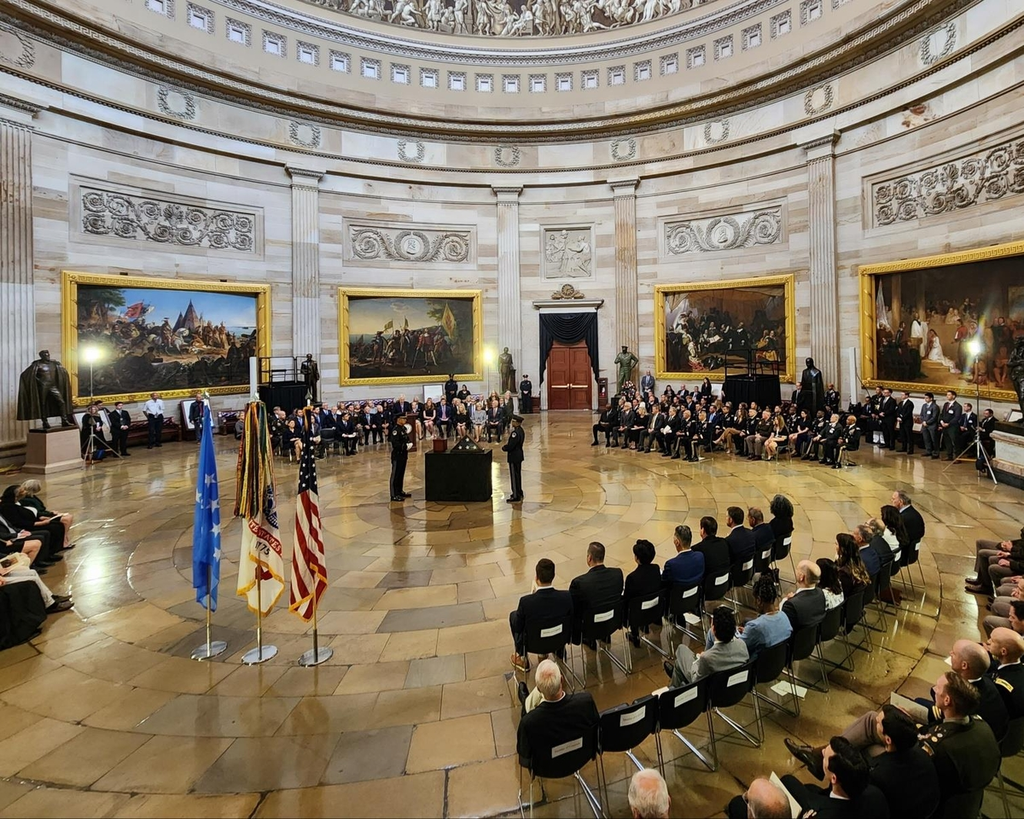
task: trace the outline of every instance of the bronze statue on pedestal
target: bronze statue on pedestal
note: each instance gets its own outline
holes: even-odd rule
[[[26,421],[41,419],[43,430],[50,429],[48,417],[60,417],[63,426],[76,426],[70,416],[71,404],[70,379],[67,370],[57,361],[51,360],[49,350],[41,350],[38,358],[21,374],[18,397],[17,420]]]

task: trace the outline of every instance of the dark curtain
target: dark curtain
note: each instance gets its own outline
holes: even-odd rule
[[[598,376],[599,370],[598,345],[598,324],[596,311],[585,313],[540,313],[540,378],[539,383],[543,384],[547,359],[554,341],[570,344],[574,344],[581,340],[585,340],[593,369],[595,380]]]

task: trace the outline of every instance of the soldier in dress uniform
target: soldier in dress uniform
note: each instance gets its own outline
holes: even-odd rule
[[[511,419],[512,425],[507,442],[502,446],[502,450],[507,453],[507,458],[510,472],[511,494],[506,500],[510,503],[522,502],[524,498],[522,488],[521,469],[524,458],[523,447],[525,436],[521,426],[523,419],[521,415],[513,415]]]
[[[408,456],[408,452],[412,445],[406,427],[406,418],[405,414],[400,414],[389,434],[389,439],[391,446],[390,500],[398,503],[412,496],[404,490],[404,477]]]
[[[521,412],[529,414],[533,412],[532,407],[532,383],[529,379],[529,375],[524,375],[519,385],[520,399],[520,406]]]
[[[992,675],[998,691],[1002,697],[1010,720],[1024,717],[1024,664],[1020,661],[1024,653],[1024,638],[1009,628],[999,627],[993,629],[986,646],[992,657]]]

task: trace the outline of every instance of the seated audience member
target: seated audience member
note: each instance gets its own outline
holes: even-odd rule
[[[23,506],[16,501],[17,485],[10,485],[5,489],[0,497],[0,514],[6,522],[13,528],[35,532],[46,532],[49,536],[49,541],[54,552],[64,551],[66,544],[66,528],[59,519],[41,517],[37,517],[35,510],[30,507]]]
[[[975,577],[966,579],[965,589],[971,593],[993,595],[995,586],[1000,584],[1007,577],[1024,573],[1024,527],[1021,528],[1021,537],[1012,541],[997,542],[981,539],[976,540],[976,554]]]
[[[61,558],[57,555],[52,555],[48,545],[49,535],[45,531],[31,532],[14,528],[0,515],[0,555],[21,552],[29,558],[31,564],[44,573],[46,568]]]
[[[844,594],[836,563],[828,558],[819,558],[816,562],[820,574],[819,587],[824,594],[826,611],[830,611],[841,606],[844,601]]]
[[[794,511],[791,501],[785,496],[777,493],[772,499],[769,509],[773,517],[768,524],[776,540],[791,536],[794,530],[793,519]]]
[[[855,416],[851,415],[846,418],[845,424],[842,427],[838,442],[838,450],[836,456],[835,461],[832,465],[832,469],[842,469],[844,461],[844,456],[847,452],[857,450],[859,446],[860,431],[856,424],[856,420]],[[849,466],[857,466],[851,461],[847,460],[846,463]]]
[[[975,715],[980,699],[978,690],[954,671],[946,671],[939,677],[934,687],[935,701],[942,714],[942,721],[921,729],[922,748],[932,759],[939,781],[940,804],[954,797],[962,799],[973,793],[977,798],[977,806],[973,813],[940,813],[934,815],[977,815],[981,804],[981,791],[995,775],[1000,763],[999,746],[991,729],[986,722]],[[877,712],[872,711],[857,719],[843,732],[843,736],[866,755],[874,756],[884,752],[884,741],[880,733],[880,720]],[[798,744],[787,738],[783,742],[793,755],[807,766],[813,776],[823,778],[822,749]]]
[[[705,571],[705,558],[702,553],[691,548],[692,534],[689,526],[683,524],[676,526],[673,539],[677,554],[666,562],[662,574],[662,580],[664,585],[676,584],[682,586],[692,586],[700,583],[703,579]]]
[[[810,626],[816,626],[824,619],[826,608],[824,595],[818,584],[821,575],[816,564],[806,559],[797,563],[796,578],[796,589],[787,595],[781,610],[789,617],[794,631]]]
[[[992,658],[992,664],[995,668],[993,678],[997,691],[1002,696],[1010,721],[1024,716],[1024,664],[1020,661],[1024,651],[1024,638],[1009,628],[996,628],[987,642],[986,647]]]
[[[950,665],[953,672],[974,686],[979,696],[979,701],[974,713],[989,725],[998,740],[1004,735],[1008,725],[1009,717],[1005,704],[994,681],[988,674],[991,660],[985,648],[976,642],[961,639],[955,642],[950,652]],[[936,723],[942,721],[942,712],[932,690],[932,700],[919,698],[915,701],[929,709],[929,723]]]
[[[740,507],[732,506],[727,509],[728,524],[730,531],[726,538],[729,547],[730,559],[732,564],[742,563],[754,556],[755,550],[755,539],[752,531],[744,526],[745,514]]]
[[[301,454],[302,443],[301,434],[297,427],[295,419],[289,416],[281,433],[281,444],[283,453],[293,452],[297,459]]]
[[[750,659],[756,659],[762,649],[769,648],[789,639],[792,633],[792,625],[789,619],[779,608],[779,591],[773,577],[767,572],[758,576],[752,587],[752,593],[758,616],[750,620],[741,627],[739,636],[746,645]]]
[[[604,545],[597,541],[589,543],[586,560],[589,571],[573,579],[569,588],[572,598],[575,622],[573,642],[579,644],[581,637],[582,618],[597,608],[617,603],[621,598],[624,585],[622,570],[615,567],[611,568],[604,566],[605,550]]]
[[[52,519],[59,519],[65,529],[65,533],[63,542],[65,548],[73,548],[74,544],[70,544],[69,531],[74,522],[72,513],[49,511],[38,495],[41,490],[41,485],[39,481],[34,479],[30,479],[23,482],[18,488],[16,494],[17,502],[23,507],[34,510],[38,518]]]
[[[929,819],[938,805],[939,797],[939,785],[934,763],[918,742],[918,727],[911,717],[897,707],[886,703],[878,713],[876,730],[885,752],[868,758],[871,784],[878,788],[886,798],[892,816],[910,819]]]
[[[872,518],[865,522],[871,533],[871,538],[868,544],[878,557],[881,572],[890,570],[894,555],[894,549],[890,542],[891,538],[887,538],[888,531],[880,519]]]
[[[836,565],[844,598],[848,598],[854,594],[865,589],[871,581],[871,579],[853,535],[844,532],[836,535]]]
[[[986,637],[991,635],[995,628],[1007,628],[1018,634],[1024,634],[1024,577],[1011,586],[1004,585],[997,591],[997,595],[990,606],[992,614],[985,617],[983,621],[983,627]]]
[[[775,535],[770,525],[764,521],[764,516],[762,510],[757,507],[750,507],[748,510],[748,523],[754,539],[755,554],[758,558],[765,550],[769,550],[773,548],[775,540]]]
[[[38,589],[43,601],[47,614],[65,611],[73,606],[71,596],[53,594],[40,577],[38,572],[27,567],[23,562],[26,558],[19,559],[14,555],[8,555],[0,560],[0,586],[22,582],[34,583]]]
[[[669,819],[671,802],[666,782],[657,770],[646,768],[634,774],[630,782],[628,793],[628,801],[633,819]]]
[[[853,528],[852,535],[859,552],[860,557],[872,581],[881,572],[881,562],[877,552],[871,546],[871,542],[874,536],[871,528],[866,524],[861,524]]]
[[[734,611],[726,606],[720,606],[712,612],[711,646],[697,656],[684,641],[676,650],[675,665],[668,661],[664,663],[666,673],[671,677],[671,687],[680,687],[717,672],[740,666],[749,660],[749,656],[746,644],[736,636],[736,621]]]
[[[715,577],[729,571],[731,560],[728,542],[717,535],[718,527],[716,519],[710,516],[705,516],[700,519],[699,526],[701,541],[693,546],[693,551],[703,555],[704,561],[704,577],[710,576]]]
[[[555,565],[550,559],[542,558],[536,564],[534,587],[530,594],[520,598],[517,609],[509,614],[509,622],[514,642],[515,650],[510,659],[513,666],[523,672],[529,670],[529,660],[526,653],[525,643],[528,623],[532,620],[538,621],[557,620],[564,617],[571,618],[573,609],[572,597],[569,592],[554,589]]]
[[[801,459],[804,460],[818,460],[819,456],[823,450],[826,431],[829,424],[829,420],[825,415],[824,410],[818,410],[815,419],[812,421],[810,433],[805,451]]]
[[[830,465],[836,464],[840,443],[843,437],[843,426],[840,421],[840,416],[837,414],[833,414],[824,429],[820,439],[820,443],[822,447],[822,457],[818,462],[819,464]]]
[[[728,819],[791,819],[792,815],[789,799],[785,792],[767,778],[756,778],[742,795],[734,797],[730,802],[727,809]]]
[[[623,624],[627,625],[630,605],[633,599],[650,597],[661,590],[662,585],[660,568],[657,563],[653,562],[656,555],[655,547],[650,541],[641,539],[633,545],[633,552],[636,568],[625,577],[623,595]],[[628,638],[635,646],[640,647],[639,632],[635,629],[629,629]]]
[[[39,589],[34,583],[10,583],[0,585],[0,650],[12,647],[24,643],[39,634],[41,627],[47,616],[44,602]]]
[[[563,691],[561,674],[558,666],[554,661],[546,659],[539,663],[535,679],[537,690],[541,698],[540,703],[527,711],[521,719],[517,734],[517,749],[520,765],[531,768],[535,755],[549,758],[551,749],[568,742],[576,740],[595,729],[599,722],[599,714],[591,694],[585,690],[568,695]]]
[[[911,497],[904,491],[898,490],[893,492],[891,504],[898,509],[902,518],[908,542],[912,546],[916,543],[920,543],[925,534],[925,523],[920,513],[912,504]]]
[[[844,736],[834,736],[823,749],[823,778],[829,785],[828,789],[802,783],[789,773],[782,777],[782,783],[805,811],[800,816],[813,816],[817,819],[830,819],[871,817],[875,819],[887,819],[890,814],[885,798],[877,788],[871,784],[868,766],[860,752]]]

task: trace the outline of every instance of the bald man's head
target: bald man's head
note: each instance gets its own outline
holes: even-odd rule
[[[792,814],[789,801],[785,793],[777,786],[767,779],[759,777],[752,782],[746,794],[749,810],[749,815],[755,819],[791,819]]]
[[[959,640],[953,645],[952,656],[952,667],[960,676],[967,680],[975,680],[983,676],[989,668],[990,662],[987,650],[979,644],[969,640]]]
[[[993,630],[987,645],[988,651],[1000,664],[1016,663],[1024,654],[1024,638],[1010,628],[1000,627]]]
[[[668,819],[671,801],[668,793],[667,784],[658,771],[650,768],[637,772],[631,780],[628,792],[628,800],[634,819]]]

